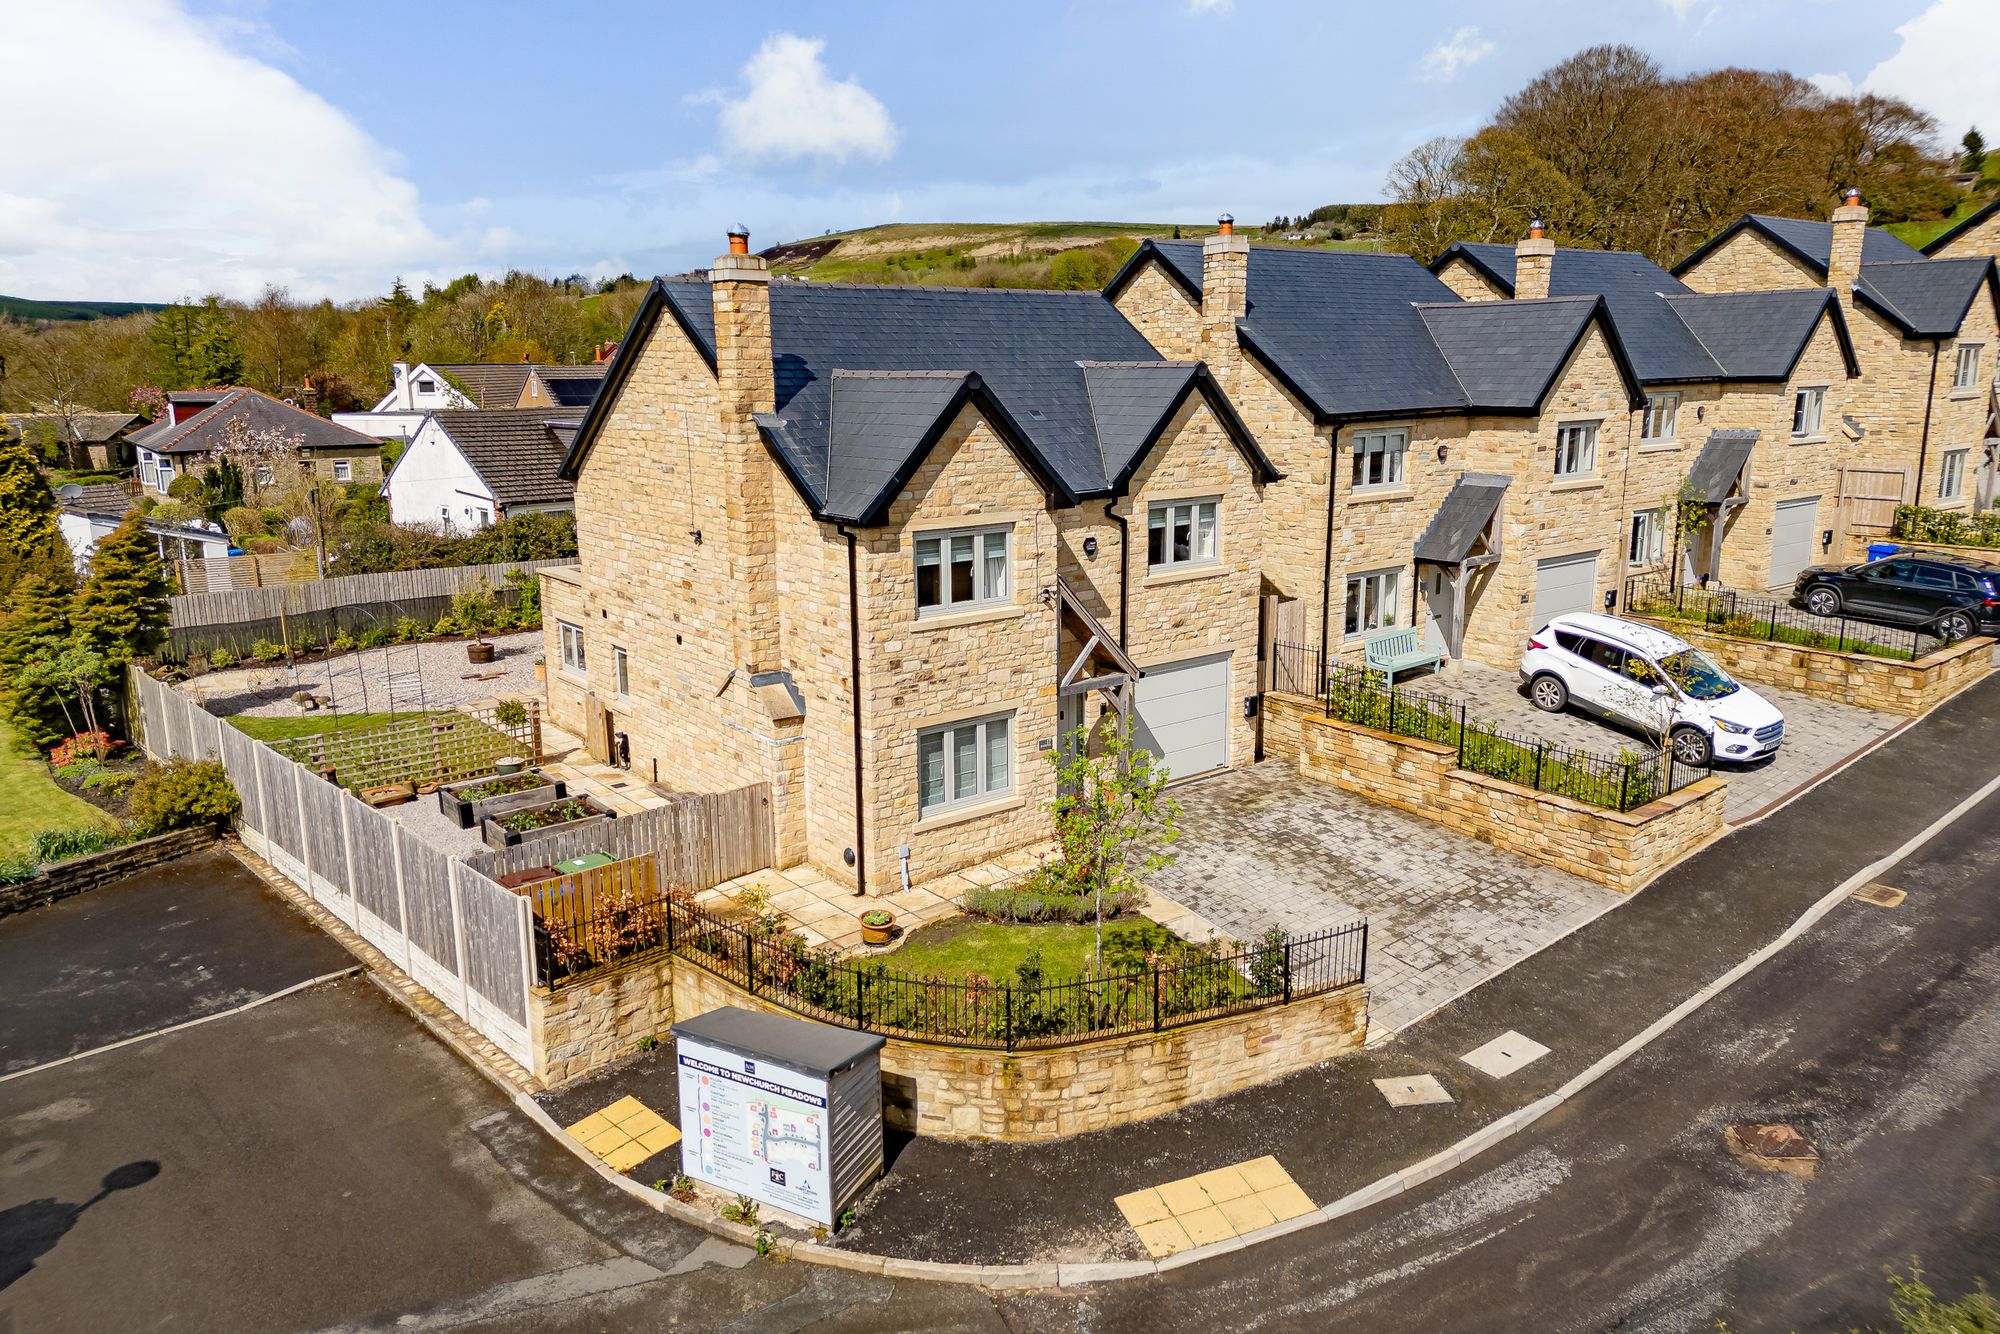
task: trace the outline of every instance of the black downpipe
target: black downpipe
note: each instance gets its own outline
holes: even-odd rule
[[[1340,423],[1334,422],[1330,440],[1329,475],[1323,551],[1323,584],[1321,634],[1322,671],[1331,666],[1333,653],[1330,638],[1331,576],[1331,551],[1335,520],[1336,487],[1340,454],[1339,447]]]
[[[856,534],[841,524],[836,528],[846,539],[849,582],[850,648],[850,666],[852,698],[853,760],[856,842],[855,849],[857,884],[855,896],[865,896],[867,860],[864,779],[864,748],[862,726],[857,539]]]
[[[1933,356],[1927,393],[1920,447],[1918,474],[1912,503],[1921,506],[1923,502],[1922,489],[1927,468],[1927,455],[1933,408],[1943,339],[1934,339],[1933,344]]]
[[[1126,648],[1127,628],[1127,613],[1129,597],[1129,522],[1115,511],[1117,499],[1106,501],[1105,516],[1120,527],[1120,596],[1118,620],[1118,644],[1121,649]]]

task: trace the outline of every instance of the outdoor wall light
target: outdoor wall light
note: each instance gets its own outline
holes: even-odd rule
[[[1822,530],[1820,537],[1821,545],[1823,550],[1830,549],[1834,536],[1833,530]]]
[[[1087,536],[1082,544],[1084,553],[1087,557],[1094,558],[1097,553],[1099,545],[1096,536]]]
[[[1447,461],[1448,455],[1448,445],[1441,443],[1437,446],[1436,453],[1437,462],[1443,463]]]
[[[1603,603],[1606,613],[1612,612],[1615,608],[1617,601],[1617,589],[1607,589],[1604,594]]]

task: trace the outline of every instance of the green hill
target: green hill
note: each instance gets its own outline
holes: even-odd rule
[[[76,301],[44,301],[0,295],[0,316],[37,321],[85,321],[164,309],[163,303]]]

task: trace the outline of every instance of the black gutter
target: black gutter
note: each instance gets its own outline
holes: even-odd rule
[[[856,534],[843,525],[835,526],[846,539],[849,582],[850,660],[852,703],[854,792],[856,837],[855,862],[857,879],[856,896],[866,895],[866,834],[864,780],[864,752],[862,728],[857,541]]]
[[[1114,511],[1118,502],[1115,498],[1106,502],[1105,516],[1118,525],[1121,531],[1120,576],[1120,596],[1118,630],[1118,644],[1121,649],[1125,649],[1127,634],[1127,610],[1129,599],[1129,525],[1126,519]]]
[[[1912,503],[1921,506],[1923,502],[1922,491],[1927,465],[1927,455],[1935,394],[1943,339],[1934,339],[1933,344],[1933,354],[1920,446],[1918,473]]]

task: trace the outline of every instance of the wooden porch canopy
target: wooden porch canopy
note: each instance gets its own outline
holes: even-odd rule
[[[1083,646],[1065,668],[1059,682],[1059,695],[1069,697],[1095,691],[1102,692],[1123,726],[1131,720],[1133,684],[1142,673],[1109,630],[1102,625],[1065,581],[1057,579],[1057,591],[1060,615],[1064,625]]]
[[[1443,628],[1444,650],[1455,657],[1461,653],[1467,607],[1466,586],[1471,572],[1501,560],[1500,509],[1510,477],[1495,474],[1465,473],[1458,478],[1430,523],[1414,544],[1413,557],[1419,564],[1429,564],[1446,571],[1452,583],[1450,624]]]
[[[1706,532],[1710,549],[1707,569],[1713,571],[1719,568],[1724,527],[1733,510],[1748,502],[1749,468],[1759,432],[1751,429],[1716,429],[1710,433],[1687,475],[1685,486],[1691,498],[1715,510]]]

